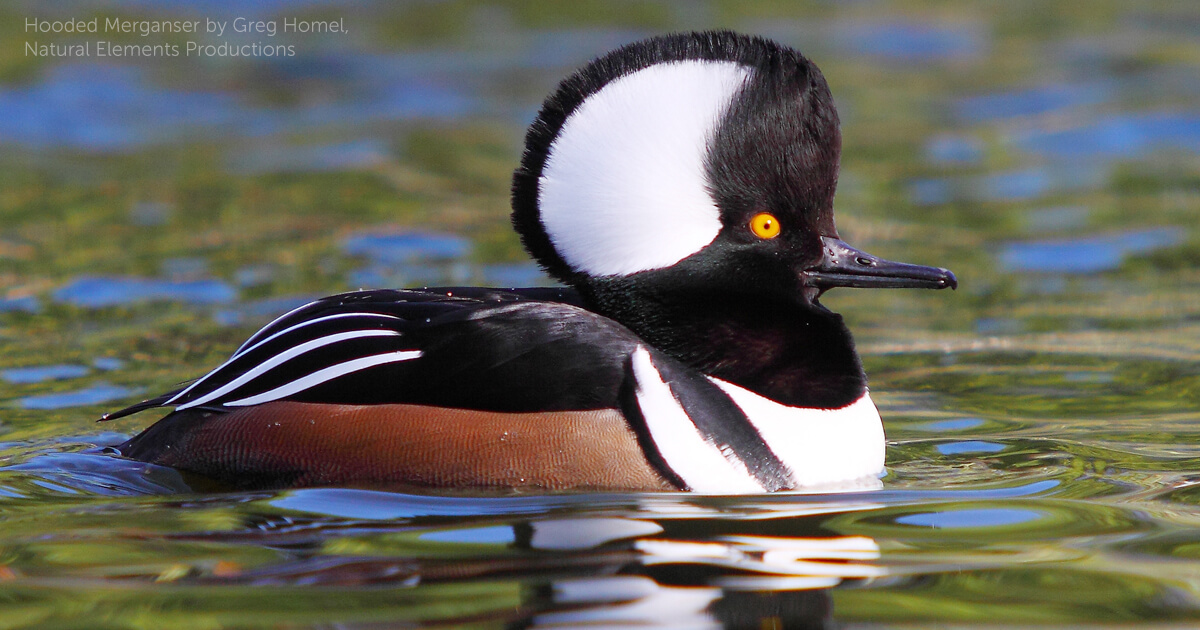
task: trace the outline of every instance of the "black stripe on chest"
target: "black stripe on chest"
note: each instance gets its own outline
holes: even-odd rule
[[[792,470],[782,462],[739,406],[723,391],[699,372],[689,369],[672,359],[655,351],[650,353],[652,365],[695,427],[703,440],[716,447],[727,459],[740,461],[747,471],[765,491],[774,491],[794,486]],[[627,384],[622,393],[622,409],[642,438],[649,457],[662,468],[671,471],[671,465],[652,442],[640,406],[635,397],[636,380],[631,361],[627,365]],[[671,481],[682,486],[688,485],[673,472],[668,476]]]

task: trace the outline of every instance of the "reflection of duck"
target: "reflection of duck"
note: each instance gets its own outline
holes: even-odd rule
[[[848,580],[867,580],[886,575],[885,569],[869,562],[880,558],[880,549],[873,539],[857,536],[824,538],[740,536],[722,536],[709,541],[668,540],[642,536],[631,544],[638,555],[614,574],[555,580],[542,612],[532,617],[532,627],[573,627],[611,623],[677,627],[832,627],[832,606],[826,590]],[[554,521],[534,522],[534,532]]]
[[[864,503],[805,504],[807,516],[797,517],[779,503],[762,512],[745,503],[708,506],[669,502],[662,510],[572,507],[564,519],[544,514],[527,517],[474,516],[447,521],[436,515],[462,499],[447,498],[421,505],[429,520],[385,517],[352,520],[351,537],[378,542],[352,547],[358,552],[285,555],[277,561],[254,567],[221,566],[180,574],[173,579],[188,583],[325,587],[401,586],[425,589],[408,591],[405,601],[442,611],[437,623],[498,622],[525,627],[565,627],[631,625],[642,627],[834,627],[829,589],[844,582],[863,584],[888,574],[875,541],[864,536],[832,536],[822,527],[826,516],[880,507]],[[231,532],[203,532],[184,536],[189,540],[235,539],[241,543],[300,549],[317,549],[348,533],[340,516],[289,511],[287,518],[275,513]],[[406,505],[404,495],[334,490],[354,514],[386,496],[386,505]],[[321,511],[338,502],[294,496],[275,501],[277,505],[306,505]],[[759,535],[763,531],[794,531],[797,535]],[[479,593],[483,596],[464,603],[462,593]],[[505,508],[523,510],[534,506],[507,504]]]
[[[888,262],[855,250],[839,239],[831,212],[841,147],[837,113],[820,70],[798,53],[768,41],[722,32],[661,37],[618,49],[568,78],[548,100],[528,133],[525,156],[514,178],[514,225],[537,262],[574,289],[468,289],[363,291],[326,298],[284,315],[251,337],[227,362],[189,386],[107,416],[111,418],[162,405],[176,411],[119,448],[128,457],[170,465],[248,486],[383,482],[445,487],[491,487],[677,489],[711,492],[756,492],[843,482],[877,475],[883,467],[883,432],[849,333],[839,316],[819,305],[818,297],[831,286],[954,288],[955,277],[947,270]]]

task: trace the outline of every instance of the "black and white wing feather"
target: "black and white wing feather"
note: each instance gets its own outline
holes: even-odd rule
[[[280,400],[353,404],[402,403],[440,405],[504,411],[593,408],[615,402],[625,358],[638,340],[618,324],[573,305],[579,300],[571,289],[503,290],[464,288],[452,289],[362,291],[324,298],[285,314],[250,337],[227,361],[190,385],[106,416],[109,420],[154,407],[230,409]]]

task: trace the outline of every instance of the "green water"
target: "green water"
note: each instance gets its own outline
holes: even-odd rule
[[[650,625],[678,627],[964,626],[1149,624],[1185,626],[1200,620],[1200,237],[1200,10],[1187,3],[812,2],[642,2],[245,3],[12,3],[0,6],[0,446],[0,627],[138,628]],[[713,27],[760,33],[797,47],[821,65],[841,110],[845,142],[837,221],[845,240],[886,258],[950,267],[962,282],[958,292],[840,290],[824,299],[854,330],[888,434],[888,472],[881,491],[831,496],[576,495],[473,498],[352,489],[213,493],[176,472],[121,460],[104,451],[157,419],[152,412],[100,425],[97,416],[201,374],[219,363],[256,327],[312,297],[361,287],[472,283],[505,285],[543,282],[507,225],[507,189],[527,122],[558,79],[596,54],[654,32]],[[240,39],[295,46],[290,58],[42,58],[24,54],[25,18],[231,19],[343,19],[349,33]],[[132,35],[109,38],[138,44],[188,39]]]

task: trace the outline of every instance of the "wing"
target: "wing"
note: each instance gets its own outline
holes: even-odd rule
[[[421,404],[507,412],[615,408],[626,359],[637,344],[637,338],[623,326],[577,306],[578,296],[569,289],[498,290],[473,288],[442,289],[361,291],[324,298],[287,313],[254,334],[224,363],[191,385],[105,416],[110,420],[153,407],[198,408],[228,410],[276,401],[346,404]]]

